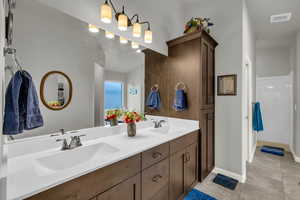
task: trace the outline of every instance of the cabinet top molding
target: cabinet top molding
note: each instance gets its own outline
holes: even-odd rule
[[[212,42],[212,43],[215,48],[218,44],[214,38],[209,34],[205,31],[197,31],[192,33],[186,34],[184,35],[171,40],[167,42],[168,47],[170,47],[186,42],[203,37]]]

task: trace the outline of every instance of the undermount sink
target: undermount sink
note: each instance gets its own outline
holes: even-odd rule
[[[37,159],[38,164],[43,167],[48,169],[57,171],[67,169],[84,163],[92,159],[95,154],[100,153],[98,154],[108,155],[116,152],[120,150],[108,144],[104,143],[98,143],[96,144],[87,146],[83,146],[72,150],[62,151],[59,152],[53,155],[46,156],[41,158]]]
[[[170,127],[168,126],[162,126],[164,127],[155,128],[151,128],[150,131],[153,132],[158,133],[165,134],[169,133],[170,129]]]
[[[184,128],[176,127],[168,126],[164,126],[159,128],[154,128],[150,129],[151,132],[163,134],[167,134],[173,132],[179,132],[184,131]]]

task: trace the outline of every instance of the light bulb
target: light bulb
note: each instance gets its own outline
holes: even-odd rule
[[[123,44],[127,44],[128,42],[129,41],[125,38],[121,36],[120,37],[120,43]]]
[[[124,31],[126,31],[128,26],[128,17],[124,14],[120,14],[118,17],[118,26],[119,30]]]
[[[94,25],[90,24],[88,26],[89,31],[93,33],[98,33],[99,31],[98,27]]]
[[[144,42],[147,43],[152,43],[152,31],[148,29],[148,30],[145,31]]]
[[[141,36],[142,28],[140,23],[134,23],[133,26],[133,37],[135,37],[139,38]]]
[[[131,47],[134,49],[138,49],[139,48],[139,44],[133,41],[131,43]]]
[[[107,1],[105,3],[101,5],[100,12],[100,17],[102,22],[107,23],[111,23],[112,19],[112,9],[110,5],[109,5]]]
[[[107,31],[105,31],[105,34],[106,38],[113,39],[115,37],[114,33]]]

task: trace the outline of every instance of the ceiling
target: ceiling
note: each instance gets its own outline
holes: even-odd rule
[[[284,45],[289,45],[293,43],[295,39],[296,32],[300,30],[300,0],[247,0],[247,4],[250,15],[252,19],[257,41],[259,41],[260,45],[264,46],[270,44],[283,46]],[[277,14],[286,13],[291,11],[292,15],[291,21],[287,22],[270,24],[270,16]]]

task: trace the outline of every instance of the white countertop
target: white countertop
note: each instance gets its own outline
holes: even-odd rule
[[[92,140],[83,140],[83,146],[67,152],[76,150],[76,151],[98,143],[107,143],[118,150],[108,155],[102,154],[98,152],[90,159],[82,163],[71,168],[60,170],[51,170],[43,168],[37,163],[37,159],[38,159],[56,154],[67,153],[59,150],[59,148],[49,149],[45,151],[17,156],[8,159],[8,181],[7,188],[8,200],[18,200],[26,198],[73,179],[83,175],[125,159],[149,149],[182,136],[199,129],[199,125],[198,121],[174,119],[175,118],[168,118],[169,121],[175,120],[175,122],[170,123],[168,133],[163,133],[155,132],[154,127],[149,127],[137,128],[137,135],[131,138],[127,136],[124,127],[121,133],[109,136],[97,138]]]

